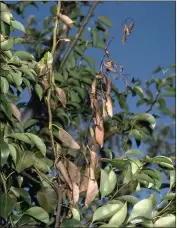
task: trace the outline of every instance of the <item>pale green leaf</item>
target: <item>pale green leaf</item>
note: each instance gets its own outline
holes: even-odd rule
[[[105,205],[101,207],[100,207],[94,212],[92,222],[97,221],[99,221],[108,219],[114,215],[122,206],[122,204],[109,204]]]
[[[127,215],[127,203],[126,203],[122,206],[123,207],[119,209],[117,213],[113,215],[111,219],[109,220],[109,224],[114,224],[118,226],[116,227],[120,227],[125,220]]]

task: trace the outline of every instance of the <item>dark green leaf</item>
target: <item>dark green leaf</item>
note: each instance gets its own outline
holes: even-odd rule
[[[1,194],[1,198],[0,211],[0,216],[3,218],[7,221],[7,219],[10,214],[13,210],[16,204],[16,200],[15,198],[11,198],[9,194],[3,194],[5,193]]]
[[[17,159],[16,170],[19,173],[23,171],[23,170],[28,168],[30,167],[34,164],[34,160],[32,152],[28,151],[18,151]]]
[[[108,17],[104,16],[98,16],[98,19],[102,22],[109,27],[112,27],[112,22],[111,21]]]
[[[24,214],[26,214],[33,217],[38,220],[47,224],[49,221],[49,216],[48,214],[43,208],[35,206],[36,207],[32,207],[24,212]]]
[[[46,151],[46,147],[43,141],[42,140],[42,139],[35,135],[31,133],[25,133],[25,135],[27,135],[36,146],[45,157]]]
[[[7,143],[5,142],[3,142],[5,141],[1,139],[0,141],[1,149],[1,165],[2,167],[5,163],[6,164],[9,154],[9,147]]]

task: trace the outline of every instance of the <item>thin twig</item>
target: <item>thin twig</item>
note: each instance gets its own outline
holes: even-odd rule
[[[151,112],[158,99],[160,94],[158,92],[155,99],[153,102],[150,107],[146,112],[147,114],[148,112],[149,114],[150,110]]]
[[[97,1],[95,1],[92,5],[86,17],[81,26],[80,26],[76,35],[76,37],[71,44],[62,60],[60,65],[60,69],[61,71],[63,67],[71,52],[75,46],[80,36],[89,20],[92,15],[94,10],[99,2]]]
[[[54,140],[52,124],[53,120],[51,108],[51,93],[53,88],[54,78],[53,70],[53,66],[51,66],[50,73],[49,84],[50,82],[50,87],[48,91],[47,97],[47,101],[49,120],[49,128],[50,140],[53,153],[55,157],[55,161],[57,159],[57,155]],[[58,16],[60,12],[61,7],[61,3],[60,0],[58,0],[57,7],[57,14],[55,18],[54,19],[54,23],[53,40],[52,50],[51,53],[53,57],[54,55],[57,44],[57,36],[58,20]],[[55,227],[58,228],[60,224],[61,209],[62,195],[62,194],[60,182],[60,178],[58,175],[58,190],[57,188],[58,196],[58,205],[57,209]]]
[[[104,57],[105,59],[106,54],[104,54],[100,63],[100,67],[99,72],[100,74],[102,72],[102,68]],[[111,43],[112,41],[115,37],[114,35],[106,46],[105,49],[107,49]]]

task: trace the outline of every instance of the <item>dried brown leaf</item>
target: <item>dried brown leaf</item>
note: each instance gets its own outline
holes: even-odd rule
[[[112,119],[113,115],[113,106],[111,97],[108,95],[107,94],[106,101],[106,107],[107,113]]]
[[[110,95],[111,91],[111,85],[112,83],[110,79],[106,78],[106,94],[109,95]]]
[[[83,192],[87,190],[88,189],[89,175],[89,167],[86,167],[85,170],[84,175],[82,179],[82,181],[80,187],[80,192]]]
[[[16,106],[17,105],[12,104],[14,103],[9,103],[11,109],[13,114],[16,118],[17,119],[20,121],[21,119],[21,114],[19,110]]]
[[[103,105],[103,117],[104,119],[108,117],[108,114],[106,108],[106,100],[104,99],[102,99]]]
[[[80,182],[80,175],[79,168],[72,162],[68,160],[67,161],[67,167],[70,178],[72,181],[73,182],[77,183],[79,186]]]
[[[108,58],[110,54],[107,47],[104,48],[105,53],[107,56]]]
[[[109,60],[103,64],[105,65],[103,66],[107,67],[107,70],[113,72],[115,72],[115,70],[112,65],[112,61]]]
[[[98,164],[98,160],[95,147],[94,145],[91,145],[89,149],[90,155],[90,164],[94,171],[96,170]]]
[[[80,149],[80,147],[77,142],[73,139],[71,135],[66,132],[65,130],[60,128],[58,135],[60,141],[67,147],[69,147],[73,149]]]
[[[74,21],[67,16],[60,13],[59,16],[60,19],[70,28],[74,27],[73,26]]]
[[[72,189],[73,197],[73,201],[74,207],[76,205],[79,199],[79,186],[74,182],[72,183],[73,191]]]
[[[98,193],[98,185],[96,180],[89,179],[87,193],[86,191],[85,205],[87,208],[90,203],[91,202],[93,201]]]
[[[72,183],[68,174],[68,172],[62,161],[60,159],[60,161],[56,163],[56,168],[59,170],[67,184],[68,184],[71,190],[72,190]]]
[[[122,44],[125,44],[126,42],[127,36],[126,38],[126,33],[124,33],[122,40]]]
[[[66,107],[66,95],[63,89],[59,88],[56,88],[56,91],[58,95],[63,106],[64,107]]]
[[[104,143],[104,130],[103,121],[101,118],[100,125],[95,127],[95,135],[97,143],[101,146],[101,149],[103,147]]]
[[[96,93],[96,80],[93,80],[91,87],[91,92],[94,96]]]
[[[101,79],[105,77],[104,73],[98,73],[100,74],[96,74],[96,78],[99,79]]]
[[[134,28],[134,21],[133,19],[128,27],[130,31]]]

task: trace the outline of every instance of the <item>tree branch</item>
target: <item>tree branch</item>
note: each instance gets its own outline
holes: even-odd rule
[[[54,78],[53,69],[53,65],[52,65],[50,70],[50,74],[49,78],[50,88],[48,89],[47,98],[47,103],[49,119],[49,127],[48,125],[49,131],[50,139],[52,150],[54,154],[55,158],[55,160],[57,159],[57,155],[55,146],[53,133],[52,124],[53,119],[52,115],[51,106],[51,94],[53,87]],[[57,14],[55,18],[54,19],[54,25],[53,38],[53,42],[51,54],[54,56],[57,44],[57,36],[58,20],[58,16],[60,12],[61,7],[61,3],[60,0],[58,0],[57,7]],[[60,182],[60,178],[58,174],[58,190],[57,188],[58,196],[58,202],[56,218],[55,227],[58,228],[60,224],[61,205],[62,199],[62,190]]]
[[[99,2],[97,1],[95,1],[92,5],[86,17],[81,26],[80,26],[76,35],[76,37],[71,44],[62,60],[60,65],[60,69],[61,71],[63,67],[71,52],[75,46],[80,36],[89,20],[92,15],[92,14],[96,7]]]

